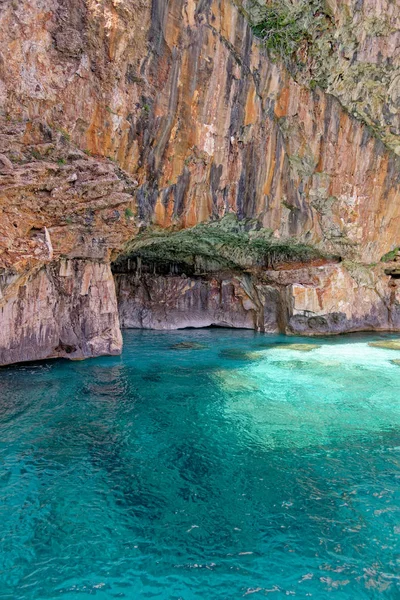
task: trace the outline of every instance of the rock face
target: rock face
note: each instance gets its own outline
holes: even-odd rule
[[[287,28],[284,33],[295,42],[287,47],[279,47],[278,35],[270,34],[269,46],[273,53],[283,58],[297,82],[312,87],[320,87],[337,98],[348,111],[369,126],[377,137],[399,155],[400,115],[399,109],[400,91],[400,7],[398,0],[280,0],[243,0],[239,3],[254,24],[261,24],[266,21],[269,15],[278,15],[287,20],[290,16],[296,25]]]
[[[283,323],[281,298],[277,289],[264,285],[248,276],[223,274],[206,277],[200,277],[149,275],[144,275],[139,279],[135,279],[130,273],[116,276],[117,295],[121,326],[125,328],[175,329],[190,327],[195,328],[213,326],[254,329],[279,332]]]
[[[333,264],[319,267],[311,266],[278,271],[266,270],[261,274],[223,272],[197,276],[173,273],[141,272],[127,270],[115,274],[120,320],[123,328],[176,329],[190,327],[223,326],[254,329],[266,332],[283,332],[289,335],[308,335],[331,334],[360,331],[400,331],[400,287],[395,279],[388,284],[377,271]]]
[[[323,268],[314,273],[315,280],[312,286],[294,283],[291,288],[291,313],[287,327],[287,331],[291,333],[314,335],[319,334],[343,333],[354,331],[396,331],[400,329],[400,291],[399,280],[394,280],[382,274],[382,269],[345,263],[344,265],[331,268]]]
[[[100,262],[77,260],[64,260],[54,263],[50,263],[21,282],[0,310],[1,327],[0,332],[0,363],[3,364],[47,358],[63,357],[78,359],[108,354],[120,354],[122,347],[122,337],[120,331],[113,279],[109,265]]]
[[[260,42],[255,39],[246,16],[249,2],[220,0],[2,0],[0,26],[3,35],[0,62],[0,327],[0,363],[63,355],[77,357],[117,351],[120,346],[115,292],[110,277],[110,265],[143,228],[187,228],[234,212],[240,220],[251,219],[278,239],[293,238],[344,259],[340,266],[311,267],[307,263],[289,271],[204,273],[198,278],[146,273],[139,282],[131,272],[116,274],[122,324],[157,327],[213,323],[306,333],[398,328],[399,296],[396,277],[385,274],[379,259],[400,245],[400,166],[398,153],[397,16],[394,1],[329,3],[331,19],[325,43],[336,30],[339,47],[329,50],[329,70],[334,76],[322,86],[323,73],[305,57],[303,70],[272,61]],[[364,82],[380,80],[358,65],[369,62],[388,77],[384,97]],[[88,265],[93,272],[87,295],[80,292]],[[349,43],[346,36],[353,17],[360,26]],[[67,278],[61,275],[66,264],[73,265]],[[169,304],[159,300],[165,294]]]
[[[254,328],[256,319],[256,308],[251,300],[247,295],[243,298],[244,292],[238,281],[232,278],[222,279],[215,278],[205,279],[184,278],[176,276],[167,277],[150,275],[145,275],[137,281],[128,275],[116,275],[118,300],[121,326],[125,328],[172,329],[190,327],[200,328],[213,325],[218,326],[246,328]]]

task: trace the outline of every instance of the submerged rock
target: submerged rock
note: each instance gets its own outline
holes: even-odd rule
[[[148,373],[150,374],[146,374],[142,375],[142,379],[145,381],[152,382],[160,382],[162,378],[161,377],[160,375],[156,374]]]
[[[392,358],[391,363],[395,365],[400,366],[400,360],[398,359],[393,359]]]
[[[259,391],[259,386],[255,384],[253,378],[245,374],[239,369],[234,371],[226,370],[222,370],[215,372],[214,376],[222,387],[231,392],[255,392]]]
[[[395,339],[397,340],[390,340],[373,342],[369,342],[368,346],[373,347],[395,350],[400,350],[400,339]]]
[[[274,366],[282,369],[299,370],[314,370],[316,366],[308,361],[300,360],[287,360],[285,361],[274,361]]]
[[[285,344],[280,347],[288,350],[292,350],[304,352],[309,352],[316,349],[321,348],[321,345],[316,344],[298,343],[295,343],[291,344]]]
[[[235,360],[259,360],[262,356],[256,351],[251,352],[238,349],[231,349],[223,349],[219,354],[220,358]]]
[[[181,342],[170,346],[170,349],[175,350],[199,350],[204,349],[207,347],[199,343],[193,342]]]
[[[264,349],[276,349],[291,350],[305,352],[309,352],[313,350],[321,347],[322,346],[317,344],[299,343],[292,343],[288,344],[284,343],[278,343],[276,344],[264,345]]]

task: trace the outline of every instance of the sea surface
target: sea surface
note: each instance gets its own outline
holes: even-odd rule
[[[182,600],[279,599],[288,597],[341,600],[400,599],[400,366],[392,361],[400,359],[400,352],[367,345],[372,340],[391,339],[383,335],[355,335],[318,339],[287,338],[239,330],[209,329],[172,332],[126,331],[123,355],[80,362],[50,361],[0,369],[0,599],[14,600],[143,599]],[[290,344],[318,345],[310,350]]]

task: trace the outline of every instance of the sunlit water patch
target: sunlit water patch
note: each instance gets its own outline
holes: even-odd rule
[[[306,350],[307,345],[271,344],[271,348],[249,353],[253,359],[249,364],[236,369],[219,370],[215,374],[218,384],[228,393],[224,407],[227,415],[236,420],[238,434],[245,441],[248,435],[256,443],[272,447],[278,445],[290,448],[319,445],[346,443],[347,437],[354,439],[387,429],[400,422],[399,367],[392,363],[393,351],[380,352],[363,342],[348,344],[327,344],[316,346],[310,343],[311,351]]]
[[[391,336],[351,336],[313,340],[262,335],[244,331],[215,330],[126,333],[124,356],[74,363],[59,361],[4,368],[0,373],[0,599],[73,599],[92,595],[97,598],[213,600],[240,598],[286,597],[345,600],[400,598],[400,365],[400,351],[367,345]]]

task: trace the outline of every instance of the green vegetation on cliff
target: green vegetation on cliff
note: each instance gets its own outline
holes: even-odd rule
[[[257,2],[258,16],[252,27],[255,35],[263,40],[268,50],[284,59],[290,58],[303,42],[311,43],[315,36],[328,28],[327,13],[322,0],[302,0],[294,4],[287,0],[274,0],[269,4],[265,4],[262,8]]]
[[[273,237],[270,229],[254,229],[254,223],[250,220],[239,221],[235,215],[230,214],[219,221],[203,223],[192,228],[172,231],[151,228],[141,233],[130,243],[120,260],[130,257],[141,257],[144,261],[158,263],[178,263],[185,264],[201,271],[215,271],[226,268],[243,270],[253,267],[272,268],[282,263],[307,262],[324,258],[323,254],[315,248],[292,239],[279,240]]]
[[[381,258],[381,262],[391,262],[397,259],[400,253],[400,247],[397,247],[387,253]]]

